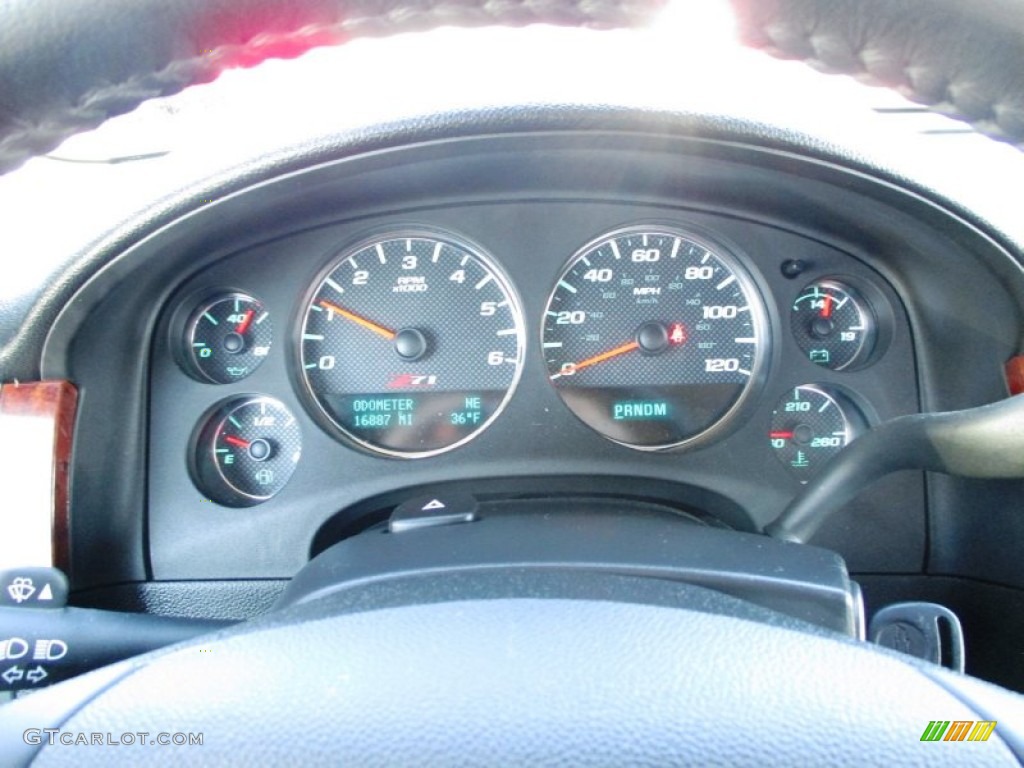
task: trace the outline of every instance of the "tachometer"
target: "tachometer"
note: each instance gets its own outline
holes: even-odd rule
[[[571,259],[550,296],[543,324],[542,346],[550,379],[567,406],[585,423],[611,440],[639,449],[654,450],[679,447],[707,438],[736,412],[765,367],[768,347],[766,311],[752,278],[739,261],[724,248],[684,230],[659,226],[628,228],[603,236],[587,245]]]
[[[520,375],[524,335],[522,317],[514,292],[498,269],[480,251],[451,236],[418,232],[401,232],[367,240],[346,251],[321,277],[306,305],[300,343],[300,368],[308,391],[323,417],[345,438],[374,451],[393,456],[424,457],[456,447],[475,437],[493,421],[509,398]]]

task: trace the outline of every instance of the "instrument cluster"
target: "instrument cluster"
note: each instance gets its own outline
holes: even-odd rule
[[[595,433],[624,448],[647,452],[677,452],[714,444],[748,417],[780,355],[775,347],[788,346],[811,365],[834,373],[863,371],[885,356],[895,313],[887,293],[863,274],[802,277],[810,265],[798,259],[782,259],[779,268],[786,279],[801,285],[787,306],[780,305],[752,256],[722,234],[682,220],[635,221],[600,233],[563,258],[539,317],[528,317],[514,281],[486,245],[444,228],[398,225],[370,231],[329,251],[290,317],[276,318],[252,286],[210,288],[178,298],[169,325],[169,344],[180,373],[213,388],[244,382],[280,348],[298,401],[312,423],[349,449],[387,458],[426,459],[466,446],[499,419],[522,381],[527,355],[537,356],[546,381],[565,409]],[[273,393],[250,392],[217,398],[212,388],[209,406],[193,428],[187,450],[190,479],[204,496],[224,507],[249,507],[264,503],[285,489],[302,456],[303,436],[299,417]],[[780,395],[764,431],[765,444],[797,482],[804,483],[871,423],[871,405],[832,376],[827,383],[803,380]]]

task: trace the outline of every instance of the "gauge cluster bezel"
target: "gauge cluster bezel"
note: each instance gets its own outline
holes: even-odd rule
[[[529,201],[440,207],[430,213],[429,235],[455,235],[488,252],[512,285],[526,321],[524,358],[519,382],[502,413],[472,440],[451,451],[403,463],[399,481],[390,458],[343,441],[315,418],[296,377],[296,343],[303,309],[319,279],[354,246],[385,233],[424,231],[422,210],[414,218],[403,212],[313,229],[234,253],[205,268],[183,284],[167,304],[167,318],[188,312],[189,303],[227,286],[260,297],[274,318],[291,318],[291,328],[275,328],[279,341],[265,363],[241,383],[199,386],[176,365],[165,367],[174,333],[162,332],[156,338],[168,340],[154,349],[154,433],[165,437],[153,444],[151,481],[156,561],[163,573],[182,574],[185,559],[159,542],[193,524],[212,528],[213,540],[229,535],[246,515],[245,530],[274,529],[284,544],[310,536],[324,520],[365,497],[389,493],[398,481],[404,486],[428,486],[440,478],[488,487],[496,476],[534,476],[538,488],[559,476],[593,474],[633,477],[631,492],[640,493],[655,480],[694,485],[731,499],[747,511],[751,530],[801,487],[772,454],[767,436],[772,408],[782,392],[809,381],[856,392],[885,418],[914,410],[917,402],[909,329],[898,326],[888,350],[875,363],[856,371],[830,371],[806,361],[792,341],[783,311],[807,280],[836,274],[861,286],[875,283],[889,306],[899,300],[878,274],[846,253],[806,238],[751,222],[693,210],[615,202],[594,204],[563,200],[550,202]],[[713,432],[715,437],[684,451],[642,452],[607,440],[571,414],[547,380],[540,344],[540,322],[550,291],[573,253],[599,233],[620,229],[625,222],[641,226],[670,223],[741,258],[765,304],[773,343],[765,356],[763,381],[751,389],[736,417]],[[186,473],[167,468],[164,443],[196,422],[212,402],[239,392],[264,394],[279,399],[302,420],[304,456],[287,487],[269,501],[239,510],[201,502]],[[803,256],[809,268],[797,279],[783,277],[779,265],[794,254]],[[912,504],[913,486],[888,493]],[[556,219],[563,225],[551,231],[539,225]]]
[[[429,488],[442,481],[485,494],[498,478],[517,478],[538,491],[561,487],[559,478],[588,477],[634,496],[656,493],[662,501],[701,508],[703,499],[727,499],[730,526],[755,531],[777,514],[800,487],[772,455],[767,438],[771,408],[782,391],[811,380],[842,384],[868,398],[883,419],[919,409],[913,343],[905,315],[897,321],[892,346],[876,363],[856,372],[829,372],[796,357],[783,312],[804,280],[836,273],[876,283],[895,308],[901,301],[869,251],[828,242],[753,211],[731,210],[725,196],[714,199],[708,177],[697,170],[708,158],[690,158],[670,189],[637,192],[637,177],[612,192],[577,185],[595,166],[595,153],[567,151],[579,164],[540,153],[483,159],[468,154],[416,169],[387,163],[367,175],[338,177],[334,183],[351,184],[351,197],[337,191],[262,238],[258,227],[207,252],[198,247],[187,254],[190,267],[161,303],[150,361],[147,514],[151,562],[156,578],[277,576],[288,573],[308,555],[311,537],[324,522],[358,508],[361,499],[399,495],[402,488]],[[296,384],[286,318],[299,318],[305,290],[338,250],[365,235],[427,222],[431,230],[459,234],[492,255],[519,295],[527,328],[521,379],[503,414],[469,443],[438,455],[400,463],[340,441],[312,418]],[[566,408],[545,378],[538,323],[549,293],[571,254],[600,233],[638,222],[668,222],[709,233],[743,253],[765,299],[774,338],[770,368],[760,391],[719,438],[683,451],[642,452],[609,441],[582,423]],[[267,502],[240,510],[203,502],[182,466],[180,446],[211,401],[240,392],[278,397],[302,421],[304,457],[285,490]],[[266,362],[242,383],[198,386],[174,363],[169,319],[198,294],[228,288],[258,296],[276,320],[276,347]],[[870,520],[896,542],[901,555],[855,546],[852,563],[867,569],[910,566],[919,553],[924,486],[910,476],[868,493],[819,536],[826,547],[843,524],[895,500],[907,514]],[[457,178],[502,181],[492,195],[448,187],[436,170],[464,162],[472,167]],[[401,198],[411,179],[444,193],[426,205],[416,196]],[[789,259],[801,259],[808,267],[798,281],[785,278],[779,267]],[[619,156],[597,153],[607,169],[609,159],[635,169],[639,156],[632,150]],[[652,180],[676,162],[654,152],[659,160],[641,175]],[[512,195],[510,186],[548,185],[541,191]],[[835,540],[850,555],[848,533]],[[364,197],[379,207],[351,204]],[[563,192],[554,179],[572,179]],[[736,181],[727,189],[752,188]]]

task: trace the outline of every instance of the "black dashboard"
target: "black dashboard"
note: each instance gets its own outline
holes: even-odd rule
[[[153,346],[150,435],[150,529],[154,575],[164,578],[286,576],[309,556],[311,534],[331,518],[376,497],[402,492],[414,495],[439,482],[458,483],[478,494],[494,494],[496,480],[538,495],[558,489],[559,478],[585,477],[595,493],[617,492],[722,513],[731,525],[750,530],[771,521],[800,486],[796,456],[777,456],[768,439],[773,410],[798,386],[815,385],[843,394],[873,421],[917,411],[914,355],[902,305],[882,277],[852,255],[786,231],[739,219],[692,210],[683,200],[658,206],[630,201],[572,201],[558,198],[525,201],[457,202],[317,228],[232,254],[186,281],[168,303]],[[523,371],[506,407],[470,441],[439,455],[397,460],[346,441],[323,426],[304,390],[296,347],[308,294],[322,268],[367,231],[403,232],[427,227],[472,240],[493,255],[521,296],[526,330],[519,361]],[[691,231],[695,226],[738,244],[735,251],[763,287],[768,324],[761,342],[766,369],[748,399],[726,425],[728,432],[699,447],[656,453],[610,442],[575,418],[552,385],[538,341],[549,295],[569,257],[595,236],[620,226],[659,219]],[[207,486],[195,487],[188,473],[187,447],[203,453],[212,449],[192,438],[205,413],[220,403],[255,394],[278,399],[296,419],[302,438],[301,456],[287,485],[266,501],[237,509],[208,500]],[[833,370],[812,362],[796,343],[791,327],[792,306],[809,284],[835,276],[885,297],[876,314],[891,319],[885,328],[886,344],[876,360],[858,371]],[[261,365],[241,380],[224,384],[198,383],[177,363],[187,338],[172,318],[194,313],[198,298],[235,293],[258,297],[264,314],[275,324],[276,337]],[[922,511],[921,478],[906,478],[899,486],[906,510]],[[461,344],[484,320],[469,314],[454,328]],[[605,313],[629,313],[638,297],[626,296],[628,303],[611,301]],[[785,261],[801,261],[807,269],[792,279],[781,274]],[[359,355],[390,356],[386,341],[376,348],[357,347]],[[716,500],[710,507],[689,496],[689,487]],[[383,302],[375,308],[378,317],[389,318],[396,309]],[[410,385],[397,403],[418,396]],[[826,404],[803,397],[816,413]],[[626,356],[615,361],[627,376]],[[807,461],[818,459],[807,441]],[[355,405],[381,401],[364,396]],[[915,564],[912,549],[902,565]],[[626,331],[636,325],[626,314]]]
[[[246,754],[382,755],[377,762],[564,756],[736,755],[736,723],[765,754],[849,754],[853,742],[891,757],[931,740],[987,742],[992,763],[1023,755],[1018,698],[958,671],[1024,691],[1024,576],[1019,569],[1024,479],[1024,393],[1024,273],[1012,192],[994,181],[1021,157],[971,129],[1018,139],[1019,50],[1017,9],[826,3],[722,4],[720,20],[670,4],[440,5],[258,1],[243,8],[86,9],[85,14],[19,13],[15,98],[0,163],[8,169],[72,131],[158,96],[279,56],[311,62],[322,44],[448,23],[529,25],[537,45],[471,49],[441,35],[433,49],[451,51],[451,76],[434,74],[414,38],[397,40],[402,55],[349,60],[320,80],[291,65],[281,84],[310,97],[307,115],[260,82],[238,115],[206,86],[194,137],[173,102],[127,127],[148,149],[133,155],[114,130],[98,144],[25,164],[25,182],[6,189],[18,259],[0,291],[0,415],[10,506],[4,548],[6,583],[3,687],[12,691],[0,728],[13,760],[34,761],[42,733],[77,733],[76,746],[130,722],[118,746],[137,747],[169,721],[214,763]],[[874,100],[823,77],[822,90],[724,50],[736,41],[886,86],[967,121],[934,120],[900,98]],[[576,56],[533,21],[600,27],[634,22],[657,5],[663,14],[635,36],[595,33]],[[542,95],[504,87],[513,83],[563,81]],[[69,29],[82,56],[61,71]],[[477,79],[481,94],[443,94]],[[346,93],[338,72],[363,87]]]
[[[63,315],[47,345],[55,360],[64,347],[84,395],[73,493],[94,509],[107,506],[105,521],[78,519],[79,540],[110,537],[118,556],[96,547],[76,551],[75,565],[96,580],[286,579],[324,547],[377,523],[406,498],[455,490],[494,500],[553,497],[653,504],[706,524],[756,532],[773,520],[831,455],[869,425],[924,409],[967,407],[1004,396],[1001,364],[1013,354],[1016,289],[1000,249],[947,211],[876,179],[774,151],[653,133],[543,131],[418,143],[355,155],[228,195],[149,238],[109,267]],[[697,361],[703,372],[722,364],[743,381],[718,414],[688,434],[636,445],[594,429],[562,398],[544,327],[575,253],[624,228],[638,236],[660,232],[706,244],[747,280],[739,301],[707,305],[683,290],[698,313],[677,324],[688,341],[680,348],[628,350],[603,368],[655,365],[672,355]],[[346,259],[383,241],[413,253],[412,237],[472,249],[522,310],[501,363],[516,369],[503,402],[475,418],[462,407],[483,392],[461,384],[453,407],[427,408],[413,385],[400,395],[363,388],[364,432],[321,409],[303,370],[325,356],[303,352],[310,305],[345,309],[342,298],[322,299],[325,277],[357,272]],[[843,554],[855,573],[914,573],[923,569],[936,509],[974,491],[966,484],[903,471],[873,486],[835,516],[814,540]],[[244,371],[204,373],[198,319],[207,313],[246,335],[261,316],[272,329],[258,340],[259,360]],[[700,319],[724,322],[751,297],[764,308],[756,346],[758,369],[698,350]],[[637,319],[636,308],[660,297],[630,284],[618,288],[628,299],[607,301],[592,349],[617,351],[617,332],[629,340],[645,318],[659,320],[664,342],[676,330],[670,300]],[[389,451],[374,422],[389,408],[464,422],[438,451]],[[377,339],[390,314],[383,294],[363,300],[351,284],[344,300],[361,301],[357,321],[337,315],[364,355],[385,354],[398,365],[393,338]],[[605,420],[667,421],[679,403],[653,390],[626,386],[601,402]],[[476,309],[501,296],[485,297],[449,331],[484,369],[489,348],[464,343],[488,321]],[[279,408],[285,436],[224,430],[230,416],[267,423],[266,403]],[[140,444],[110,444],[111,424],[138,421]],[[277,464],[251,453],[253,437],[269,440]],[[212,365],[253,356],[232,357],[207,319],[218,345]],[[838,308],[834,325],[814,336],[809,325]],[[286,452],[287,478],[261,486]],[[109,381],[110,357],[122,361],[123,381]],[[429,381],[430,370],[382,367]],[[668,286],[674,275],[634,262]],[[708,274],[707,293],[730,280]],[[842,333],[860,351],[839,352]],[[335,354],[328,368],[347,365]],[[215,457],[233,455],[227,468]]]

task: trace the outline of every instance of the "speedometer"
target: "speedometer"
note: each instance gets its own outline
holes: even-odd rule
[[[731,419],[761,377],[768,358],[768,324],[764,305],[752,277],[736,257],[704,237],[674,227],[648,226],[623,229],[601,237],[582,248],[568,263],[547,303],[541,340],[549,378],[564,402],[579,419],[607,438],[637,449],[658,450],[690,445],[709,438]]]
[[[412,458],[433,455],[465,443],[486,428],[504,407],[520,375],[524,332],[518,301],[501,272],[477,249],[449,235],[412,231],[378,236],[351,247],[323,273],[306,304],[300,343],[301,376],[323,422],[345,439],[382,454]]]

